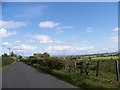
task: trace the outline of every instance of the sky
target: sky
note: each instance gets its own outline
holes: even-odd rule
[[[119,2],[119,0],[1,0],[4,2]]]
[[[19,54],[26,56],[29,56],[34,54],[35,53],[40,53],[47,52],[51,54],[49,55],[78,55],[82,54],[105,53],[117,51],[118,49],[118,30],[120,30],[118,27],[118,3],[116,2],[62,2],[2,2],[4,3],[0,4],[2,12],[2,18],[0,19],[0,23],[3,23],[0,27],[0,38],[2,38],[2,46],[0,54],[4,53],[9,53],[8,47],[12,49],[10,51],[16,52],[14,53]]]

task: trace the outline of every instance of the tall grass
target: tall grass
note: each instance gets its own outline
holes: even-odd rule
[[[2,58],[2,69],[4,69],[8,66],[14,62],[15,62],[16,59],[14,58],[9,57],[11,56],[2,56],[1,60]]]

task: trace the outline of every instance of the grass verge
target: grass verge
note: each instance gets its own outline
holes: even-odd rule
[[[1,72],[2,71],[4,71],[8,68],[12,66],[15,62],[10,63],[12,64],[2,66]]]
[[[56,70],[49,68],[49,67],[37,64],[33,64],[32,66],[43,71],[55,76],[56,77],[57,77],[63,80],[68,82],[69,83],[73,84],[73,85],[78,87],[83,88],[86,90],[89,90],[94,88],[94,90],[98,90],[98,88],[101,89],[107,89],[112,88],[116,90],[120,90],[120,86],[119,86],[117,81],[116,83],[115,76],[112,74],[107,75],[109,74],[107,73],[101,73],[98,78],[97,76],[96,78],[95,73],[93,70],[87,77],[87,75],[73,72],[69,72],[62,70]]]

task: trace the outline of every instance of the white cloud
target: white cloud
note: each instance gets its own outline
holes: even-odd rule
[[[83,51],[87,51],[88,53],[88,51],[93,49],[93,47],[92,46],[84,47],[76,47],[68,45],[58,45],[54,46],[48,46],[45,50],[46,52],[55,53],[56,55],[56,51],[58,55],[60,52],[57,51],[61,51],[67,52],[66,51],[70,54],[72,53],[77,54],[75,53],[81,52],[86,53]]]
[[[57,23],[52,21],[43,21],[45,22],[40,22],[39,27],[44,28],[54,28],[59,26],[60,24],[61,23]]]
[[[14,21],[0,21],[1,24],[2,22],[2,26],[0,26],[0,27],[7,28],[13,28],[11,29],[15,28],[19,28],[22,27],[27,26],[27,23],[26,22]]]
[[[120,30],[120,28],[114,28],[113,31],[117,31]]]
[[[78,51],[85,51],[93,49],[93,46],[90,46],[86,47],[80,47],[82,48],[78,47],[74,47],[73,50]]]
[[[62,41],[61,40],[51,39],[49,36],[45,35],[29,35],[29,37],[40,42],[41,43],[62,43]]]
[[[54,33],[58,34],[63,33],[63,30],[58,30]]]
[[[4,42],[1,44],[9,47],[13,47],[18,46],[23,43],[22,41],[18,40],[17,41],[11,42]]]
[[[4,28],[1,28],[0,31],[0,36],[1,38],[5,38],[13,36],[17,34],[17,32],[16,31],[10,32],[6,31],[8,30]]]
[[[103,51],[108,51],[110,49],[108,48],[103,48]]]
[[[61,29],[71,29],[75,27],[71,26],[62,26],[60,27],[56,27],[56,30],[58,30],[54,33],[59,34],[65,32]]]
[[[52,43],[53,41],[49,36],[45,35],[35,35],[37,36],[33,36],[33,38],[40,41],[40,43]]]
[[[20,42],[22,41],[19,40],[15,41],[15,43],[22,43]]]
[[[118,35],[113,35],[107,39],[106,42],[105,46],[102,50],[105,52],[111,52],[119,50],[118,49]]]
[[[26,55],[31,55],[35,53],[39,53],[48,52],[48,53],[57,55],[58,54],[59,55],[64,53],[65,51],[66,53],[67,54],[78,54],[79,52],[83,52],[83,55],[86,51],[90,52],[88,51],[94,48],[92,46],[80,47],[73,46],[67,45],[54,45],[44,46],[40,47],[42,46],[39,47],[40,44],[37,45],[32,43],[20,41],[18,39],[17,41],[11,42],[4,42],[1,44],[8,46],[6,47],[11,47],[11,51],[12,50],[17,53],[19,54],[24,53]],[[6,51],[7,53],[7,50]]]
[[[1,44],[5,46],[9,45],[9,42],[4,42]]]
[[[15,49],[26,50],[35,50],[37,47],[29,45],[24,44],[20,44],[22,45],[14,46]]]
[[[12,51],[18,54],[23,54],[24,52],[25,55],[29,55],[30,53],[30,55],[36,52],[37,51],[39,51],[37,46],[36,45],[32,45],[29,43],[27,43],[23,41],[17,40],[18,41],[10,42],[3,42],[2,45],[6,46],[11,48]],[[9,51],[5,48],[7,47],[3,47],[4,52],[8,52]]]
[[[92,32],[95,31],[91,28],[88,28],[87,27],[86,32]]]
[[[103,52],[105,53],[116,52],[118,51],[118,47],[116,46],[111,46],[113,47],[109,47],[103,48]]]
[[[63,26],[55,28],[59,30],[60,29],[71,29],[75,27],[72,26]]]
[[[70,49],[72,47],[67,45],[63,45],[61,46],[47,46],[49,47],[45,50],[48,51],[52,51],[61,50]]]

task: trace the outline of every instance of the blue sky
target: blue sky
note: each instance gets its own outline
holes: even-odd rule
[[[0,20],[1,23],[2,21],[2,26],[0,30],[0,34],[2,38],[2,42],[3,50],[2,54],[4,52],[8,53],[8,49],[6,48],[10,47],[12,52],[13,51],[19,54],[30,55],[34,53],[39,53],[48,52],[52,55],[63,55],[65,51],[65,55],[82,54],[97,53],[104,52],[108,52],[117,51],[117,44],[118,36],[117,36],[119,28],[118,27],[118,12],[117,7],[118,9],[118,3],[116,2],[102,2],[97,3],[93,2],[81,2],[77,3],[63,2],[59,3],[47,2],[23,2],[19,3],[11,2],[6,2],[2,3],[2,20]]]
[[[18,1],[14,0],[1,0],[4,2],[119,2],[119,0],[16,0]]]

